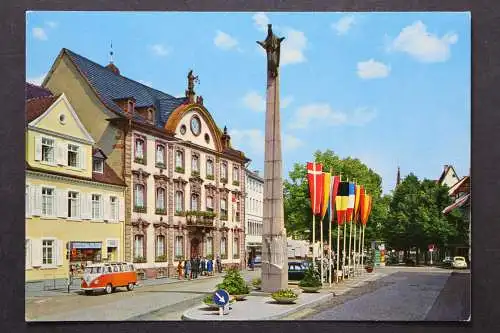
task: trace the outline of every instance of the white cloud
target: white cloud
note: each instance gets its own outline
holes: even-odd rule
[[[265,103],[265,99],[255,91],[249,91],[243,98],[243,102],[246,107],[253,111],[258,112],[264,112],[266,108]]]
[[[280,61],[280,65],[284,65],[304,62],[307,60],[304,54],[304,51],[307,45],[307,39],[304,32],[291,28],[287,28],[285,31],[286,38],[282,43]]]
[[[267,25],[271,22],[266,14],[262,12],[259,12],[252,16],[254,23],[254,24],[258,30],[265,31],[267,30]]]
[[[48,38],[46,33],[44,29],[40,27],[36,27],[32,29],[33,37],[39,40],[47,40]]]
[[[256,155],[261,155],[264,153],[264,149],[265,137],[262,131],[258,129],[254,129],[240,130],[235,129],[230,131],[231,140],[234,146],[238,148]]]
[[[164,46],[165,45],[159,44],[155,44],[150,47],[154,55],[161,56],[165,56],[169,54],[170,52],[171,51]]]
[[[37,77],[35,77],[27,78],[26,81],[35,85],[36,85],[40,86],[42,83],[47,73],[45,73]]]
[[[341,18],[330,26],[336,31],[337,35],[345,35],[351,28],[355,22],[354,16],[350,15],[349,16],[345,16]]]
[[[254,91],[249,91],[243,98],[243,103],[247,108],[256,112],[265,112],[266,108],[266,101],[264,97]],[[293,101],[294,97],[289,95],[281,99],[280,104],[280,108],[283,109],[287,108]]]
[[[219,48],[224,50],[228,50],[236,48],[238,45],[238,41],[234,38],[228,34],[219,30],[217,30],[216,35],[214,39],[214,44]]]
[[[365,79],[383,78],[388,76],[390,72],[391,68],[383,63],[373,60],[375,59],[371,59],[367,61],[358,62],[357,67],[357,73],[360,78]]]
[[[152,87],[152,83],[151,81],[139,80],[137,81],[144,85],[151,87]]]
[[[46,21],[45,23],[48,27],[52,28],[56,28],[58,26],[58,22],[52,21]]]
[[[426,25],[421,21],[417,21],[412,24],[402,29],[398,36],[389,44],[389,51],[396,51],[403,52],[408,54],[417,60],[426,63],[439,62],[443,62],[448,60],[450,56],[450,46],[458,42],[458,35],[454,33],[449,32],[440,37],[427,31]]]
[[[298,138],[292,135],[288,134],[284,134],[282,139],[283,143],[283,150],[285,151],[289,151],[294,150],[304,145],[304,142]]]
[[[324,104],[317,103],[319,104],[311,104],[300,107],[296,112],[292,121],[289,125],[289,128],[296,129],[302,129],[311,126],[325,125],[329,126],[340,125],[355,125],[360,126],[369,122],[375,118],[377,114],[375,110],[367,108],[359,108],[349,113],[333,110],[329,104],[323,103]]]

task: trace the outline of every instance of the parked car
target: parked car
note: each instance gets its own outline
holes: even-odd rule
[[[447,258],[446,256],[442,262],[443,265],[446,266],[451,266],[453,262],[453,258],[449,256],[447,256]]]
[[[303,262],[297,261],[290,261],[292,262],[288,262],[288,280],[295,281],[299,281],[303,279],[305,275],[305,273],[307,269],[305,265],[303,265]]]
[[[256,266],[260,266],[262,263],[262,257],[260,255],[256,255],[258,256],[255,256],[254,261],[254,265]]]
[[[456,256],[453,258],[452,267],[455,268],[467,268],[467,263],[464,257],[460,256]]]

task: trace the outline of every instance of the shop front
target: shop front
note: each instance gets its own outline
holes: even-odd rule
[[[67,243],[69,255],[69,266],[70,272],[73,272],[73,275],[76,276],[82,275],[86,265],[102,261],[102,242],[78,241],[71,241]]]

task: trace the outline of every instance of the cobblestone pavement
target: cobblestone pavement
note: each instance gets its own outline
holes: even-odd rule
[[[31,321],[105,321],[144,320],[143,317],[156,311],[168,309],[172,312],[185,310],[190,307],[192,302],[199,302],[204,295],[213,291],[216,284],[222,281],[223,274],[217,277],[200,279],[175,283],[169,283],[154,285],[145,285],[128,293],[125,288],[121,288],[111,295],[99,294],[87,296],[76,293],[65,294],[50,296],[42,296],[26,298],[26,320]],[[243,276],[247,280],[260,275],[260,270],[253,271],[242,271]]]
[[[445,321],[468,320],[470,313],[470,275],[469,271],[457,272],[436,268],[420,267],[416,268],[402,267],[387,267],[380,270],[389,275],[380,279],[353,289],[336,297],[331,301],[313,309],[307,309],[286,319],[299,320],[342,320],[397,321],[436,320]]]

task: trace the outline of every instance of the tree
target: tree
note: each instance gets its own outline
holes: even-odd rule
[[[417,249],[417,264],[418,262],[418,251],[426,251],[428,244],[436,244],[438,248],[446,246],[451,238],[455,237],[457,234],[458,215],[456,213],[446,216],[441,211],[453,201],[448,194],[448,188],[430,180],[419,181],[415,175],[410,174],[403,181],[394,191],[392,200],[390,203],[390,211],[388,218],[389,223],[384,224],[383,232],[387,241],[392,247],[409,251],[412,247]]]
[[[342,159],[329,149],[324,152],[318,151],[314,152],[314,162],[323,164],[323,170],[328,173],[331,169],[335,175],[341,174],[343,182],[348,179],[351,181],[356,180],[357,184],[363,184],[367,192],[373,196],[373,204],[372,213],[366,229],[365,236],[366,241],[380,237],[382,228],[381,226],[388,212],[388,204],[390,200],[389,196],[381,197],[382,190],[381,186],[382,178],[358,159],[349,157]],[[310,202],[306,167],[305,163],[296,163],[289,174],[289,180],[284,181],[284,195],[285,225],[287,229],[287,234],[300,238],[312,241],[312,214]],[[328,218],[325,218],[323,225],[324,242],[328,240]],[[320,222],[317,216],[315,233],[318,241],[320,238]],[[336,237],[337,228],[335,226],[332,230],[332,237]]]

